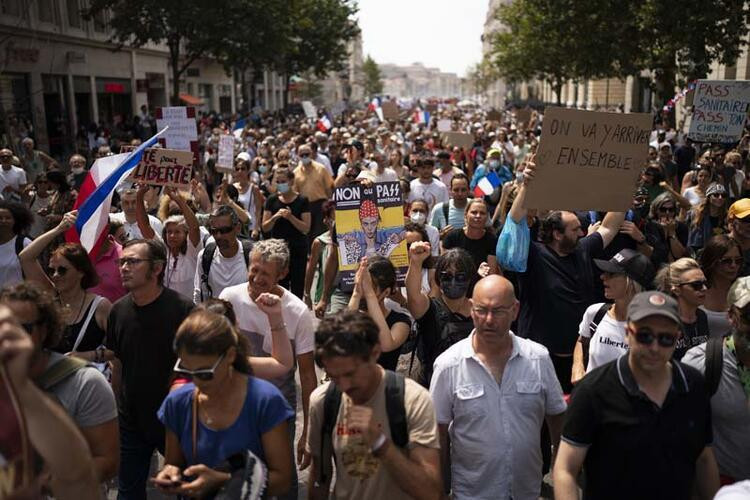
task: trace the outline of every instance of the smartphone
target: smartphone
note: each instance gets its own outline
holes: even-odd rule
[[[438,260],[438,258],[432,255],[428,256],[423,262],[422,267],[425,269],[431,269],[435,268]]]
[[[170,480],[162,479],[154,477],[150,479],[153,484],[158,487],[162,487],[169,488],[178,486],[184,482],[182,479],[178,480]]]

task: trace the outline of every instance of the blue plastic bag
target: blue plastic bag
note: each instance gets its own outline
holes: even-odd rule
[[[496,249],[496,255],[499,265],[504,269],[516,272],[525,272],[527,268],[527,263],[530,241],[530,231],[525,216],[520,223],[516,223],[510,216],[507,216],[501,233],[498,239]]]

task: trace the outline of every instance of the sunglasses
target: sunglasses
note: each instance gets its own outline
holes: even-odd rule
[[[651,345],[655,339],[660,347],[670,348],[674,346],[678,339],[678,335],[667,333],[653,333],[648,330],[639,330],[634,333],[637,343],[644,345]]]
[[[234,226],[227,226],[225,227],[209,227],[209,233],[212,234],[229,234],[234,228]]]
[[[719,260],[720,265],[729,266],[733,264],[737,266],[739,266],[743,265],[744,261],[742,257],[733,258],[729,257],[726,257]]]
[[[709,196],[716,198],[726,198],[726,195],[723,193],[714,193]]]
[[[299,157],[302,158],[309,158],[310,156],[310,154],[300,154]]]
[[[446,272],[442,272],[440,275],[441,282],[460,281],[464,282],[469,280],[469,277],[467,273],[454,273],[456,274]]]
[[[218,366],[224,358],[226,354],[224,351],[211,368],[206,369],[190,370],[180,367],[181,359],[178,358],[173,368],[173,371],[187,378],[193,379],[194,378],[203,381],[211,381]]]
[[[675,207],[661,207],[660,209],[659,207],[659,212],[666,213],[676,213],[676,211]]]
[[[234,170],[239,171],[245,171],[249,170],[248,167],[244,166],[239,166],[234,168],[236,169]]]
[[[51,267],[49,268],[51,276],[56,274],[60,276],[65,276],[69,269],[66,267],[59,266],[61,267]]]
[[[692,289],[696,291],[700,291],[706,289],[707,289],[708,282],[705,280],[697,280],[695,281],[680,283],[679,286],[688,286],[692,288]]]
[[[133,266],[142,262],[150,261],[148,260],[150,259],[128,258],[118,258],[117,262],[120,268],[126,265],[131,266]]]

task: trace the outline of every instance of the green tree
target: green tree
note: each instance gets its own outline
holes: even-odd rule
[[[383,84],[381,72],[378,65],[370,55],[367,55],[362,65],[364,94],[370,98],[383,93]]]
[[[172,86],[171,101],[173,105],[179,104],[179,79],[189,66],[198,59],[211,54],[222,42],[226,34],[225,27],[226,21],[225,12],[231,8],[232,0],[158,0],[90,0],[88,9],[84,10],[84,14],[89,20],[108,10],[111,14],[109,23],[113,33],[111,41],[121,46],[139,47],[149,43],[166,43],[169,53],[169,60],[172,73]]]

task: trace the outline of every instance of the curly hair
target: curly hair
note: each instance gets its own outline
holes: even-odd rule
[[[264,262],[276,261],[278,265],[278,270],[283,270],[288,269],[290,260],[289,248],[285,240],[275,238],[257,241],[253,246],[250,253],[250,258],[257,254],[259,255]]]
[[[17,235],[26,234],[33,223],[34,217],[30,210],[22,204],[8,201],[0,200],[0,210],[4,209],[9,211],[14,219],[13,232]]]
[[[541,221],[539,232],[539,238],[542,243],[548,244],[554,241],[554,231],[563,232],[565,231],[565,225],[563,221],[563,211],[556,210],[548,213]]]
[[[64,326],[61,308],[56,298],[50,293],[34,282],[24,281],[0,290],[0,303],[8,304],[15,301],[29,303],[35,307],[37,312],[37,320],[35,324],[44,327],[45,334],[41,347],[45,349],[53,349],[61,342]]]

